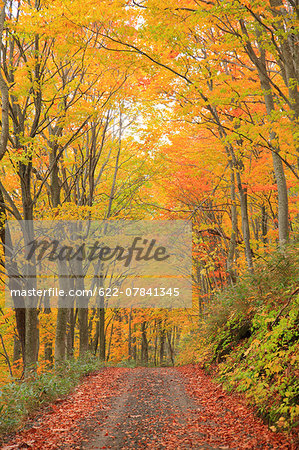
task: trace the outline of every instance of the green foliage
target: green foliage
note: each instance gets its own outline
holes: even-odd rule
[[[270,325],[278,314],[278,308],[274,309],[268,305],[254,315],[252,326],[252,336],[243,344],[235,348],[219,366],[219,380],[230,390],[234,389],[239,392],[244,392],[246,396],[258,409],[261,414],[271,424],[275,423],[284,428],[295,425],[298,418],[299,383],[296,374],[298,370],[299,310],[299,300],[297,297],[289,309],[272,330]]]
[[[267,261],[259,262],[256,266],[254,274],[247,274],[234,286],[220,292],[214,302],[209,307],[197,338],[197,362],[201,363],[207,370],[217,369],[217,378],[227,390],[242,392],[274,429],[290,429],[298,424],[299,410],[298,354],[299,346],[299,296],[294,293],[299,284],[299,256],[294,245],[282,252],[278,252],[268,257]]]
[[[87,354],[83,357],[76,360],[72,359],[67,361],[57,369],[40,375],[36,375],[28,381],[10,383],[3,387],[0,392],[0,433],[7,433],[17,428],[27,416],[43,405],[62,397],[66,396],[78,383],[82,377],[99,369],[101,365],[98,359],[91,354]]]

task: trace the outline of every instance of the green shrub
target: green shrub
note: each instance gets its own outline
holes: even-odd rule
[[[216,368],[217,378],[228,390],[242,392],[268,422],[278,428],[289,429],[298,424],[299,410],[298,356],[299,352],[299,295],[291,295],[299,285],[299,253],[294,245],[287,248],[283,253],[279,251],[256,263],[254,273],[245,274],[237,283],[216,295],[212,304],[208,307],[200,329],[191,338],[190,347],[197,345],[196,351],[197,361],[208,371]]]
[[[280,424],[280,427],[289,428],[296,425],[298,417],[299,384],[297,375],[298,371],[299,329],[299,300],[297,297],[288,311],[272,329],[269,325],[277,315],[277,310],[265,308],[253,317],[252,334],[245,345],[241,345],[231,351],[226,360],[219,365],[219,372],[218,379],[224,384],[227,389],[245,393],[246,397],[257,407],[262,416],[268,420],[269,424]]]
[[[95,371],[102,367],[98,359],[90,354],[86,354],[85,358],[73,359],[67,361],[54,371],[36,375],[28,381],[9,383],[0,390],[0,433],[2,434],[15,430],[24,420],[28,415],[35,411],[41,406],[66,395],[75,387],[83,376]]]

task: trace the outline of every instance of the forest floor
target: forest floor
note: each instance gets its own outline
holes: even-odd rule
[[[241,396],[227,393],[200,369],[196,366],[190,365],[178,368],[106,368],[85,378],[72,394],[45,407],[25,423],[21,431],[5,440],[1,448],[6,450],[23,449],[70,449],[85,450],[109,448],[114,449],[247,449],[293,449],[297,448],[285,436],[273,432],[257,417]]]

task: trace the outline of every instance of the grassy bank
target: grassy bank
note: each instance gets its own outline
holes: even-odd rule
[[[199,331],[194,332],[189,338],[181,352],[181,359],[186,360],[186,355],[192,355],[192,362],[198,362],[221,382],[228,391],[242,392],[272,428],[289,431],[298,425],[299,409],[298,403],[299,399],[299,351],[299,297],[298,293],[299,281],[299,254],[294,246],[288,248],[284,255],[278,252],[257,264],[253,274],[247,274],[235,285],[218,294],[207,310],[201,322]]]
[[[38,375],[27,381],[18,381],[12,382],[4,386],[0,391],[0,434],[4,434],[13,431],[18,428],[27,417],[44,405],[59,398],[66,396],[80,381],[82,377],[100,369],[102,366],[98,358],[88,354],[83,358],[69,360],[58,369]]]

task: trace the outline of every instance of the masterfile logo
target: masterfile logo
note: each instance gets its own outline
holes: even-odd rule
[[[10,243],[5,249],[6,275],[6,306],[11,307],[112,307],[172,308],[190,307],[192,303],[191,271],[192,265],[192,241],[191,224],[185,221],[47,221],[8,221],[5,227],[11,238],[6,241]]]
[[[157,241],[153,238],[149,243],[148,239],[143,239],[140,237],[135,237],[131,245],[127,249],[118,245],[114,248],[101,245],[99,241],[94,242],[89,248],[85,243],[74,247],[66,245],[61,245],[57,239],[51,241],[41,240],[43,241],[34,240],[28,244],[28,253],[25,258],[30,261],[35,254],[37,262],[42,260],[49,249],[48,259],[51,261],[62,260],[70,261],[75,260],[82,261],[86,260],[93,261],[97,260],[104,261],[111,261],[115,260],[124,262],[124,267],[129,267],[134,257],[136,261],[149,261],[153,259],[156,261],[164,261],[170,257],[164,246],[157,246]]]

